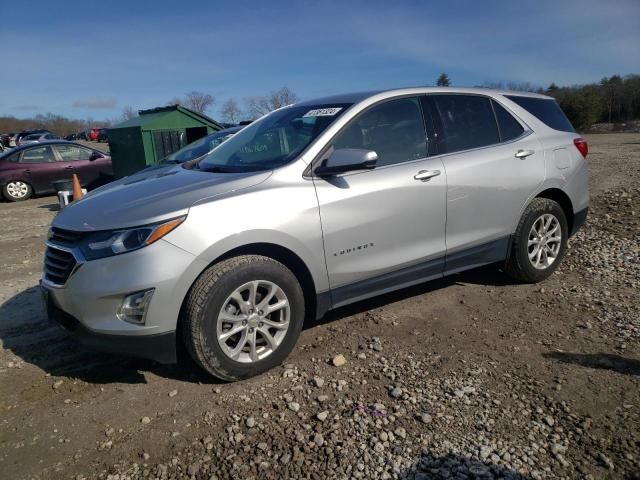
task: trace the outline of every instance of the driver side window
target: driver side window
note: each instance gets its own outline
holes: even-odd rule
[[[93,151],[84,148],[73,145],[58,145],[54,148],[56,148],[63,162],[65,161],[89,160]]]
[[[420,103],[417,97],[394,99],[373,107],[358,116],[339,133],[334,140],[333,145],[335,149],[362,149],[375,151],[378,156],[377,166],[394,164],[411,161],[427,157],[427,141]]]

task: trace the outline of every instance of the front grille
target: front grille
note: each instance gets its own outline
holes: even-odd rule
[[[49,240],[55,243],[65,246],[71,247],[75,247],[83,237],[85,234],[84,232],[80,232],[67,230],[55,227],[52,227],[51,230]]]
[[[72,253],[65,250],[58,249],[53,246],[48,245],[45,253],[44,272],[44,279],[55,285],[64,285],[73,271],[77,264],[75,258]]]

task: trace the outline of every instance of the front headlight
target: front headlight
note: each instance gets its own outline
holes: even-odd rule
[[[166,222],[128,229],[97,232],[88,236],[81,242],[79,246],[82,253],[87,260],[97,259],[124,253],[139,249],[151,244],[163,237],[180,225],[186,219],[186,215]]]

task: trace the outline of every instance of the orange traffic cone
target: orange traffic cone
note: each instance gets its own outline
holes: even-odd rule
[[[79,200],[84,195],[82,191],[82,190],[77,174],[73,174],[73,200]]]

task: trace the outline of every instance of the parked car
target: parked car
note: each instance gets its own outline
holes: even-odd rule
[[[91,128],[89,129],[88,129],[86,134],[87,140],[92,141],[98,141],[98,137],[100,133],[101,128]]]
[[[537,282],[550,276],[565,255],[568,239],[585,221],[588,207],[587,148],[553,98],[537,94],[454,88],[415,88],[329,97],[280,108],[251,124],[197,162],[142,172],[96,190],[57,215],[53,221],[45,256],[42,284],[48,315],[94,348],[174,362],[179,341],[203,369],[220,378],[231,381],[253,376],[283,362],[295,344],[306,317],[322,317],[329,309],[482,265],[499,262],[516,281]]]
[[[207,154],[216,147],[231,137],[243,128],[243,126],[236,126],[221,130],[207,136],[201,138],[189,144],[164,158],[160,163],[163,164],[178,164],[197,159]]]
[[[65,136],[64,139],[68,141],[74,141],[79,139],[78,136],[78,134],[73,133]]]
[[[77,132],[77,140],[88,140],[87,133],[86,129],[85,131]]]
[[[20,145],[23,138],[23,137],[34,134],[43,133],[53,133],[45,129],[26,129],[16,135],[15,142],[16,146]]]
[[[53,181],[71,178],[74,173],[78,175],[80,182],[84,186],[90,186],[105,181],[113,175],[110,156],[98,151],[71,142],[61,141],[50,141],[41,143],[24,145],[7,151],[0,155],[0,187],[5,198],[11,201],[19,201],[29,199],[32,195],[54,192]]]
[[[60,137],[52,133],[36,133],[24,136],[20,139],[20,145],[26,145],[36,143],[40,143],[48,141],[56,140],[60,140]]]
[[[108,130],[107,128],[103,128],[101,129],[100,129],[96,140],[99,142],[107,142],[109,141],[108,136]]]
[[[0,135],[0,144],[5,148],[10,148],[15,147],[15,144],[13,138],[16,135],[13,133],[8,133]]]

